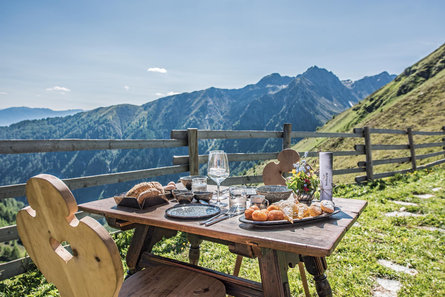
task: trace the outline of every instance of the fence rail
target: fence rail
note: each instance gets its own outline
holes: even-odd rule
[[[172,166],[73,178],[63,179],[70,189],[77,189],[129,181],[177,173],[188,172],[192,175],[198,174],[200,164],[206,163],[209,155],[199,155],[199,139],[237,139],[282,138],[282,149],[291,147],[291,138],[364,138],[364,144],[356,144],[353,151],[334,151],[333,155],[337,157],[359,156],[363,155],[367,161],[359,161],[356,168],[335,169],[333,175],[339,175],[359,173],[363,172],[367,175],[355,177],[356,182],[362,182],[380,178],[387,177],[417,169],[423,169],[445,163],[445,158],[418,167],[415,161],[445,155],[445,138],[440,142],[414,144],[413,135],[428,136],[436,136],[445,135],[445,126],[438,132],[405,130],[365,128],[355,128],[352,133],[332,133],[322,132],[292,131],[291,124],[285,124],[282,131],[260,131],[256,130],[240,131],[203,130],[193,129],[171,131],[171,139],[137,140],[119,140],[99,139],[85,140],[81,139],[21,140],[0,140],[0,154],[16,154],[92,150],[137,149],[170,148],[188,146],[189,155],[173,156],[172,161]],[[30,258],[24,258],[0,264],[0,280],[6,279],[25,272],[32,266]],[[279,152],[267,152],[263,153],[229,153],[228,158],[230,162],[249,161],[260,161],[276,159]],[[406,135],[408,139],[408,144],[372,144],[371,138],[372,134],[383,134]],[[410,150],[411,157],[394,158],[379,160],[372,160],[372,150]],[[0,186],[0,199],[25,195],[25,183],[12,185]],[[225,180],[223,185],[248,184],[262,183],[262,176],[234,176]],[[373,167],[384,164],[405,163],[412,162],[412,167],[408,169],[374,174]],[[0,242],[6,242],[18,239],[18,235],[16,225],[0,228]],[[415,155],[415,149],[441,147],[443,150],[421,155]],[[309,152],[307,157],[318,157],[318,152]],[[79,217],[87,214],[77,213]]]

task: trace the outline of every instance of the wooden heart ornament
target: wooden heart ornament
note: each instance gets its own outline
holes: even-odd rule
[[[278,158],[279,163],[271,162],[266,165],[263,170],[263,183],[266,185],[287,185],[284,176],[283,178],[283,173],[289,172],[294,169],[293,164],[297,163],[300,159],[299,153],[292,149],[285,149],[278,154]]]
[[[17,213],[17,227],[19,235],[30,257],[48,281],[53,283],[58,289],[61,296],[85,297],[90,296],[117,296],[123,281],[123,268],[117,247],[113,240],[103,226],[89,216],[79,220],[75,217],[75,213],[78,209],[74,196],[64,182],[51,175],[42,174],[29,179],[26,185],[26,195],[30,205]],[[71,245],[71,252],[61,245],[65,242]]]

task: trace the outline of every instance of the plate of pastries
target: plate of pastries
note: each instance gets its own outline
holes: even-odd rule
[[[241,222],[260,226],[283,225],[313,221],[327,218],[339,212],[339,208],[335,206],[333,202],[328,200],[316,201],[309,206],[303,203],[300,203],[291,196],[289,199],[276,202],[266,208],[262,209],[255,205],[252,206],[245,211],[244,215],[239,218]]]

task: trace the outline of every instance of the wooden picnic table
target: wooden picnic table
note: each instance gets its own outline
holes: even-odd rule
[[[238,216],[223,221],[207,227],[199,225],[199,221],[181,220],[172,219],[165,216],[165,210],[177,203],[171,203],[141,210],[132,208],[117,206],[113,198],[109,198],[90,202],[79,205],[79,209],[91,213],[103,215],[111,226],[124,230],[136,228],[127,255],[126,259],[130,272],[139,270],[150,265],[165,264],[177,266],[206,274],[221,280],[226,287],[226,293],[235,296],[290,296],[290,291],[287,276],[288,267],[293,267],[300,262],[304,262],[306,269],[314,278],[318,296],[332,296],[332,292],[325,273],[327,266],[325,258],[331,254],[346,232],[351,227],[368,203],[362,200],[334,198],[335,203],[342,211],[327,219],[304,224],[298,224],[278,227],[258,228],[246,223],[241,223]],[[246,257],[258,258],[261,277],[261,283],[256,282],[198,266],[199,254],[199,246],[203,239],[227,245],[232,253]],[[151,252],[153,245],[164,237],[174,236],[178,231],[185,232],[191,245],[189,254],[190,264],[154,255]]]

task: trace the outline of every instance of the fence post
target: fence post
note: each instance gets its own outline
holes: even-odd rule
[[[363,131],[365,145],[366,161],[366,171],[367,179],[368,181],[373,180],[373,170],[372,151],[371,136],[370,127],[366,126]]]
[[[412,129],[410,126],[407,130],[409,145],[411,155],[412,171],[418,170],[417,169],[416,160],[416,156],[413,137],[412,130]]]
[[[283,127],[283,137],[282,148],[283,150],[291,147],[291,140],[292,124],[288,123],[285,123]]]
[[[189,154],[189,169],[190,175],[199,175],[199,159],[198,138],[198,129],[196,128],[188,128],[187,131],[188,146]]]

